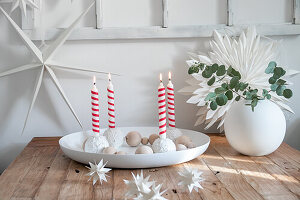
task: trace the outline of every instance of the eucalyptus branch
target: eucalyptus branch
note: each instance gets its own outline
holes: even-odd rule
[[[203,63],[197,63],[190,67],[188,71],[189,74],[197,73],[201,73],[204,78],[208,79],[207,83],[210,87],[216,82],[223,82],[220,87],[215,88],[215,91],[208,93],[205,99],[206,103],[209,104],[212,110],[216,110],[218,106],[222,106],[226,104],[229,100],[233,99],[233,93],[236,93],[235,101],[239,101],[241,97],[242,98],[251,101],[251,103],[245,105],[251,105],[253,112],[259,100],[271,99],[271,95],[270,92],[273,91],[279,96],[283,96],[286,98],[290,98],[293,94],[291,90],[286,88],[286,81],[280,78],[287,72],[281,67],[277,67],[276,62],[271,61],[265,71],[266,74],[270,74],[272,75],[269,79],[270,86],[270,90],[263,89],[261,96],[258,93],[258,89],[254,89],[250,87],[248,83],[241,81],[241,74],[236,70],[230,66],[226,69],[224,65],[212,64],[214,65],[206,65]],[[229,82],[223,81],[226,77],[231,80]],[[241,95],[239,91],[243,93]]]

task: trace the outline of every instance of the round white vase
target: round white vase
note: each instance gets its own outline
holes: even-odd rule
[[[244,105],[248,102],[244,101],[237,102],[233,104],[228,112],[227,112],[224,124],[225,132],[226,137],[229,143],[234,149],[243,154],[251,156],[260,156],[269,154],[276,150],[280,145],[284,139],[286,128],[286,122],[285,117],[281,109],[274,103],[268,100],[262,100],[257,102],[258,103],[253,112],[250,106]]]

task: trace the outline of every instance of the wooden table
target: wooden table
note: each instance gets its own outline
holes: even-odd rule
[[[144,169],[144,174],[151,175],[151,179],[163,184],[162,190],[168,189],[164,197],[171,200],[180,199],[240,199],[244,200],[249,199],[300,199],[300,152],[283,143],[277,151],[267,156],[259,157],[250,157],[241,155],[231,148],[224,137],[215,135],[211,135],[211,144],[205,153],[196,159],[184,164],[168,167],[149,169]],[[101,185],[98,182],[94,187],[91,182],[87,182],[88,177],[84,175],[88,172],[84,165],[71,160],[64,155],[60,149],[58,143],[59,137],[53,137],[49,138],[34,138],[16,159],[4,172],[0,177],[0,199],[40,199],[44,200],[51,199],[69,199],[73,200],[78,199],[124,199],[124,195],[126,188],[123,179],[132,179],[130,171],[137,173],[141,170],[127,170],[117,169],[110,172],[108,182]],[[197,192],[193,191],[191,194],[184,188],[178,186],[178,177],[177,171],[185,165],[196,167],[203,172],[203,177],[205,180],[202,184],[204,189]]]

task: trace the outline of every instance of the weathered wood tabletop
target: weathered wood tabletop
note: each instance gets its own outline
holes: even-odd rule
[[[211,143],[207,151],[196,159],[184,164],[161,168],[145,169],[143,174],[151,175],[151,179],[163,184],[162,190],[168,189],[164,197],[171,200],[180,199],[239,199],[243,200],[248,199],[300,199],[300,152],[283,143],[278,150],[268,156],[258,157],[250,157],[241,155],[231,148],[224,137],[213,135],[211,137]],[[84,165],[71,160],[63,154],[58,145],[58,137],[46,138],[34,138],[16,159],[4,172],[0,177],[0,199],[39,199],[43,200],[52,199],[69,199],[73,200],[78,199],[123,199],[127,188],[122,179],[132,179],[131,172],[137,173],[141,170],[129,170],[115,169],[110,172],[108,182],[101,185],[98,182],[94,187],[85,175],[88,171]],[[202,177],[206,180],[202,183],[203,189],[198,192],[194,191],[190,194],[187,190],[178,185],[178,178],[177,171],[181,169],[185,165],[193,166],[204,172]]]

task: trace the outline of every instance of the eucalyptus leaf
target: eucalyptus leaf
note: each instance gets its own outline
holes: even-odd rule
[[[210,106],[210,107],[212,110],[216,110],[218,105],[217,104],[215,101],[211,101]]]
[[[286,98],[291,98],[293,95],[292,91],[289,89],[285,89],[283,92],[283,96]]]
[[[227,96],[225,94],[222,94],[218,95],[216,99],[216,103],[220,106],[222,106],[226,104],[228,100]]]
[[[272,61],[271,61],[265,71],[266,75],[267,74],[273,73],[274,69],[277,65],[276,62]]]
[[[234,99],[237,101],[239,101],[241,97],[242,96],[238,96]]]
[[[270,84],[274,84],[276,81],[277,80],[273,77],[270,77],[268,81]]]
[[[286,81],[282,79],[278,79],[277,82],[278,85],[283,85],[287,82]]]
[[[259,99],[255,98],[251,101],[251,105],[252,111],[254,111],[254,107],[256,107],[258,102],[258,100]]]
[[[212,73],[215,73],[218,69],[218,64],[213,64],[211,67]]]
[[[232,88],[234,88],[238,82],[239,81],[239,77],[235,76],[230,80],[230,82],[229,87]]]
[[[209,78],[213,75],[212,74],[209,70],[205,70],[202,72],[202,76],[205,78]]]
[[[213,83],[215,82],[215,76],[214,76],[206,83],[210,86],[214,84]]]
[[[224,89],[228,89],[228,84],[226,83],[222,83],[221,87],[226,88]]]
[[[219,66],[219,67],[216,73],[217,76],[221,76],[225,75],[226,71],[225,67],[226,66],[223,65]]]
[[[283,68],[279,67],[275,67],[274,70],[274,74],[278,75],[280,78],[283,74]]]
[[[267,96],[268,92],[266,89],[263,89],[263,93],[262,94],[264,97]]]
[[[283,91],[287,88],[285,86],[281,85],[279,85],[276,90],[276,94],[279,96],[283,96]]]
[[[247,88],[248,84],[249,83],[243,83],[241,82],[239,86],[241,86],[238,88],[242,91],[243,91]]]
[[[272,92],[273,91],[277,91],[275,90],[279,87],[278,86],[275,82],[275,84],[272,84],[270,87]]]
[[[205,101],[208,101],[214,98],[215,96],[216,98],[216,93],[212,92],[211,92],[206,96]]]
[[[224,94],[227,96],[228,100],[231,100],[233,97],[233,92],[230,90],[229,90]]]
[[[225,92],[227,90],[225,88],[221,87],[217,88],[216,87],[215,92],[216,94],[220,94]]]

